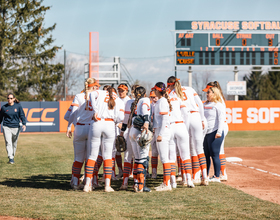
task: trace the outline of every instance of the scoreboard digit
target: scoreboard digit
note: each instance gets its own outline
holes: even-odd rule
[[[278,59],[280,27],[280,21],[176,21],[176,28],[175,32],[176,38],[176,44],[175,48],[176,54],[176,65],[279,65]]]

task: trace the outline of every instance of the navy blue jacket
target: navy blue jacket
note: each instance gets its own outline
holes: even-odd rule
[[[0,124],[1,124],[3,120],[3,126],[6,126],[12,128],[16,128],[20,127],[19,123],[21,119],[23,125],[26,125],[26,118],[23,110],[21,105],[18,103],[14,103],[14,105],[10,106],[8,103],[3,106],[2,106],[0,114]]]

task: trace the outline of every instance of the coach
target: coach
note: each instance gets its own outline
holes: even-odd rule
[[[8,103],[3,106],[2,106],[0,114],[0,124],[1,124],[3,120],[3,132],[6,145],[6,149],[8,154],[9,162],[10,164],[14,164],[14,158],[16,151],[17,146],[17,142],[20,131],[20,119],[22,122],[22,130],[25,131],[26,129],[26,119],[22,107],[19,103],[19,102],[12,93],[9,93],[7,97]]]

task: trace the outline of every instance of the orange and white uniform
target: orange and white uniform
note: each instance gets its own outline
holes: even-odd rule
[[[71,129],[71,125],[74,124],[75,126],[73,142],[74,150],[74,161],[72,169],[72,177],[73,183],[74,185],[78,185],[78,181],[83,163],[85,159],[87,150],[87,145],[88,133],[92,116],[92,113],[88,110],[86,110],[86,104],[87,104],[86,100],[85,93],[80,93],[75,96],[75,97],[71,105],[71,111],[66,111],[70,113],[68,120],[68,129]]]
[[[86,184],[90,185],[96,159],[97,159],[101,142],[101,136],[102,138],[102,143],[101,147],[104,163],[105,183],[105,187],[110,185],[111,176],[112,170],[112,155],[113,145],[115,137],[115,123],[123,122],[124,116],[124,106],[122,100],[118,99],[117,94],[113,93],[113,97],[115,101],[115,105],[113,109],[108,109],[108,102],[110,98],[108,91],[98,90],[90,93],[90,104],[91,102],[90,110],[92,110],[92,116],[97,112],[97,121],[92,120],[90,126],[88,137],[88,141],[87,160],[85,174],[86,180]]]

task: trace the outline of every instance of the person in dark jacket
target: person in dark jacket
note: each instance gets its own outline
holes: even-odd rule
[[[3,106],[2,107],[0,113],[0,125],[3,122],[2,128],[6,145],[6,149],[8,154],[9,162],[10,164],[14,164],[14,157],[16,152],[18,137],[21,129],[20,126],[20,120],[22,123],[22,131],[26,131],[26,118],[23,110],[21,104],[20,106],[19,102],[12,93],[9,93],[7,97],[8,103]]]

